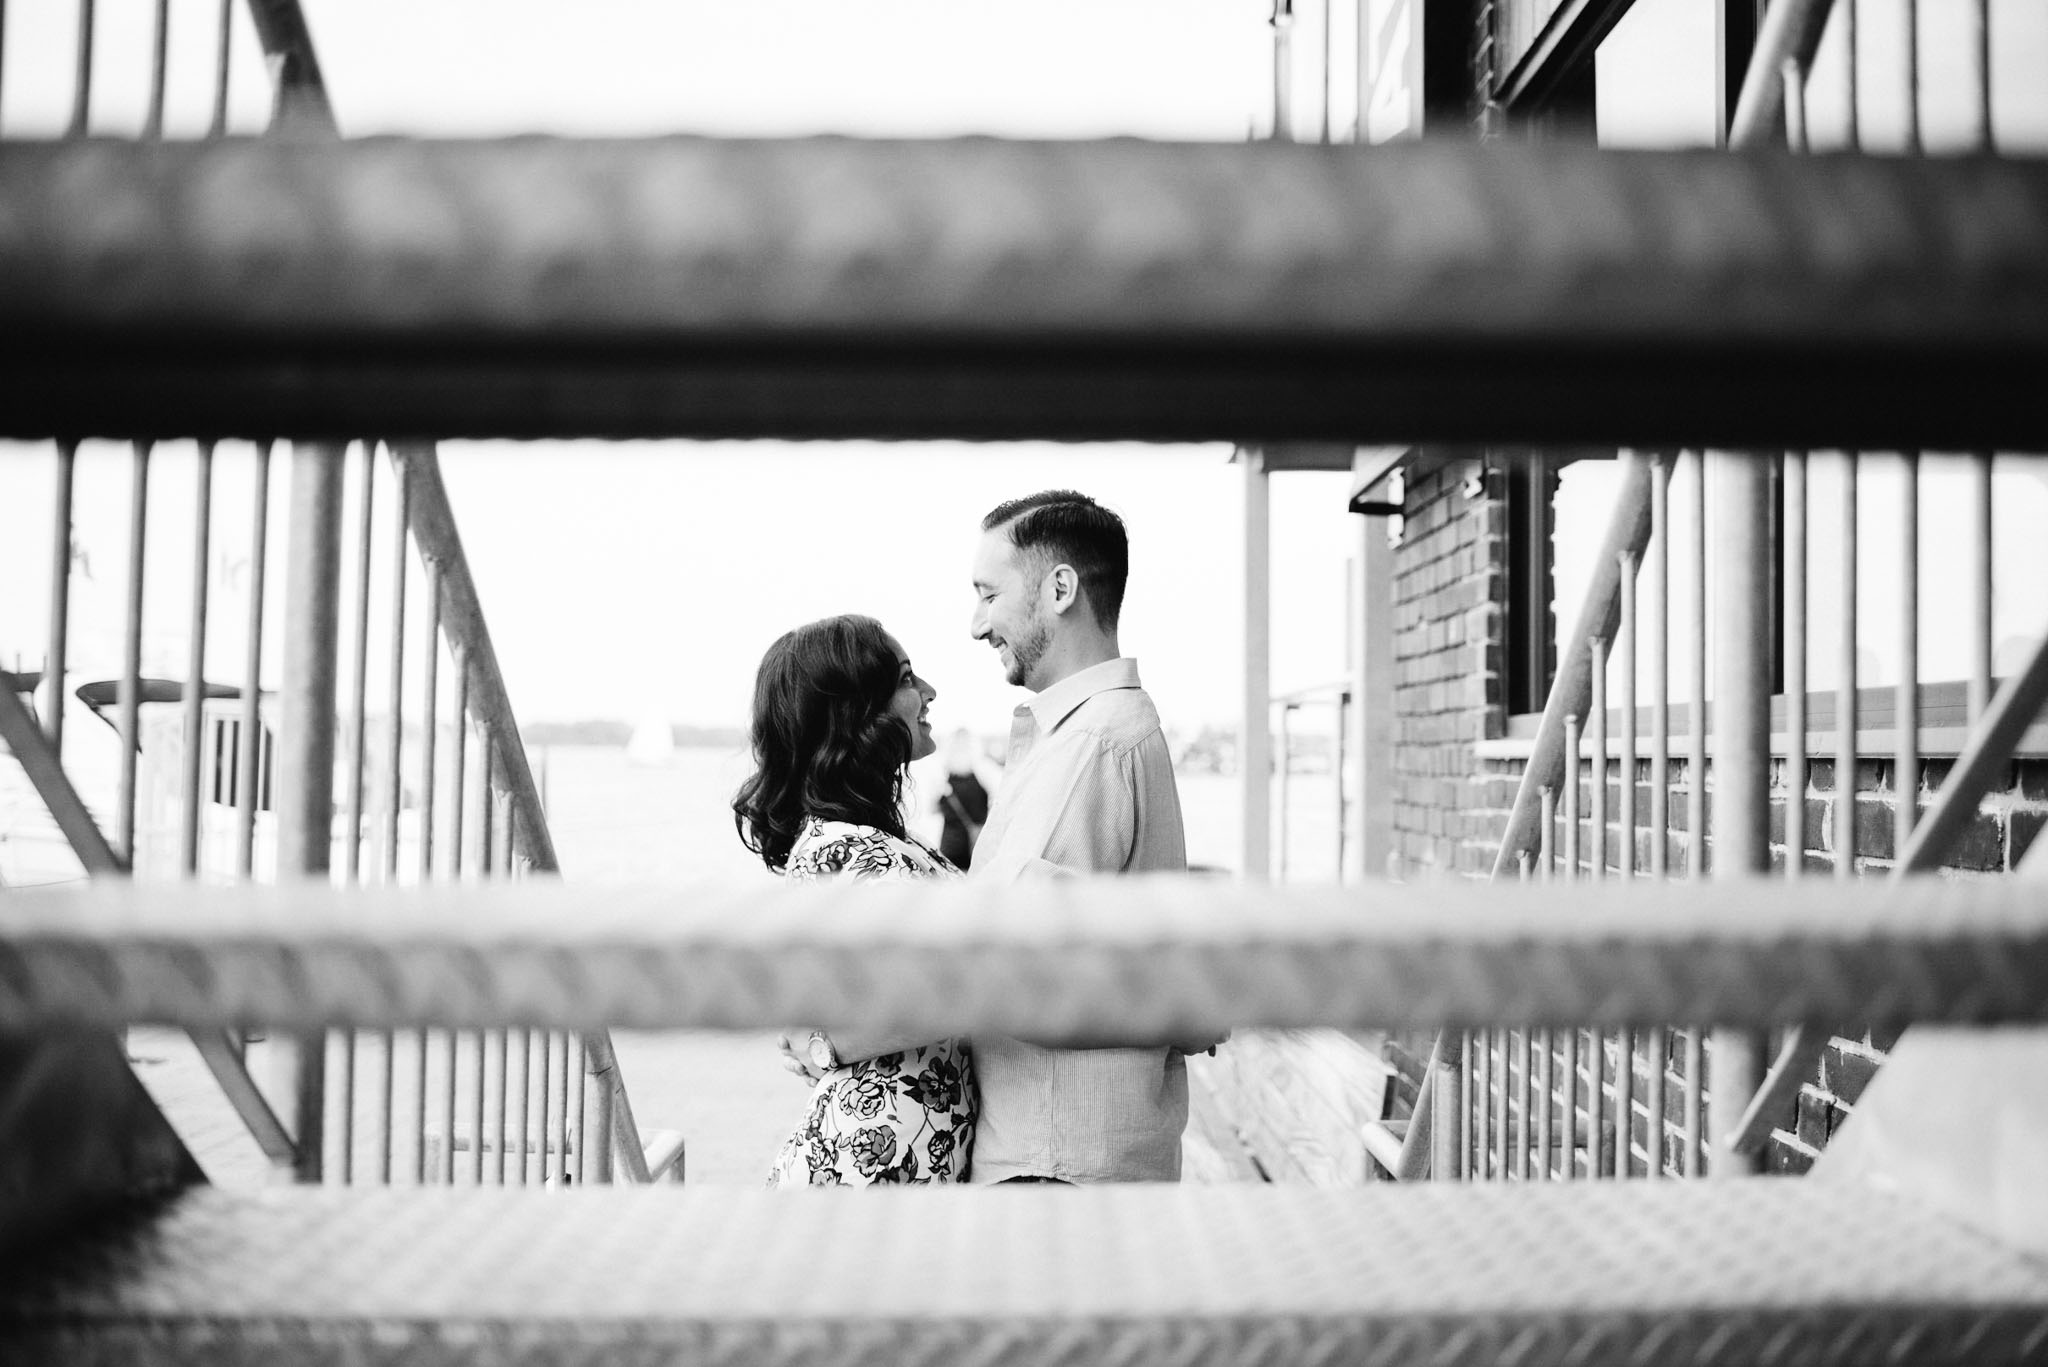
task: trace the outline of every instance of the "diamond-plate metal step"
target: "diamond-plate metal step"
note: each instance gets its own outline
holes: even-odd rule
[[[138,1214],[27,1255],[0,1280],[0,1358],[17,1361],[595,1362],[1040,1364],[1081,1362],[1458,1364],[2024,1362],[2048,1356],[2048,1270],[1949,1220],[1866,1188],[1764,1180],[1734,1183],[1328,1189],[1272,1187],[965,1188],[810,1195],[710,1188],[532,1193],[489,1191],[194,1190],[155,1214]]]

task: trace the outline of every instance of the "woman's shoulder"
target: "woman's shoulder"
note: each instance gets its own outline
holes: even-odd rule
[[[791,850],[786,869],[787,876],[798,882],[834,877],[875,878],[919,878],[955,875],[958,871],[943,856],[916,841],[901,839],[877,827],[807,816]]]

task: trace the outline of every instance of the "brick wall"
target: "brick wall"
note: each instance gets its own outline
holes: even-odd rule
[[[1395,791],[1393,797],[1394,853],[1400,875],[1411,878],[1438,873],[1482,873],[1491,866],[1487,832],[1498,845],[1497,820],[1480,811],[1488,805],[1489,783],[1473,757],[1474,742],[1501,735],[1505,724],[1503,661],[1506,595],[1505,478],[1476,458],[1423,459],[1412,468],[1406,489],[1401,543],[1395,551]]]

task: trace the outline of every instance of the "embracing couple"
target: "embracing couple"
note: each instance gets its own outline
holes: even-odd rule
[[[1158,715],[1116,636],[1129,559],[1125,527],[1116,514],[1077,492],[1051,491],[1001,504],[984,518],[973,569],[973,636],[997,649],[1008,681],[1036,695],[1014,713],[1006,768],[971,863],[975,881],[1008,882],[1044,876],[1185,871],[1187,859],[1178,793]],[[1184,1052],[1212,1046],[1207,1039],[1170,1047],[1063,1050],[995,1036],[930,1041],[815,1032],[783,1040],[785,1065],[815,1084],[806,1118],[777,1155],[770,1186],[968,1181],[1001,1182],[1178,1181],[1188,1105]],[[771,646],[759,668],[751,722],[756,770],[733,799],[740,837],[771,869],[795,881],[967,877],[904,828],[901,793],[908,763],[936,749],[926,712],[937,691],[917,675],[905,647],[871,618],[844,615],[797,628]]]

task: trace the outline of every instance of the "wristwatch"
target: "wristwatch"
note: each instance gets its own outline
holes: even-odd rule
[[[821,1072],[829,1071],[839,1066],[839,1060],[831,1041],[822,1031],[813,1030],[808,1037],[807,1054],[812,1065]]]

